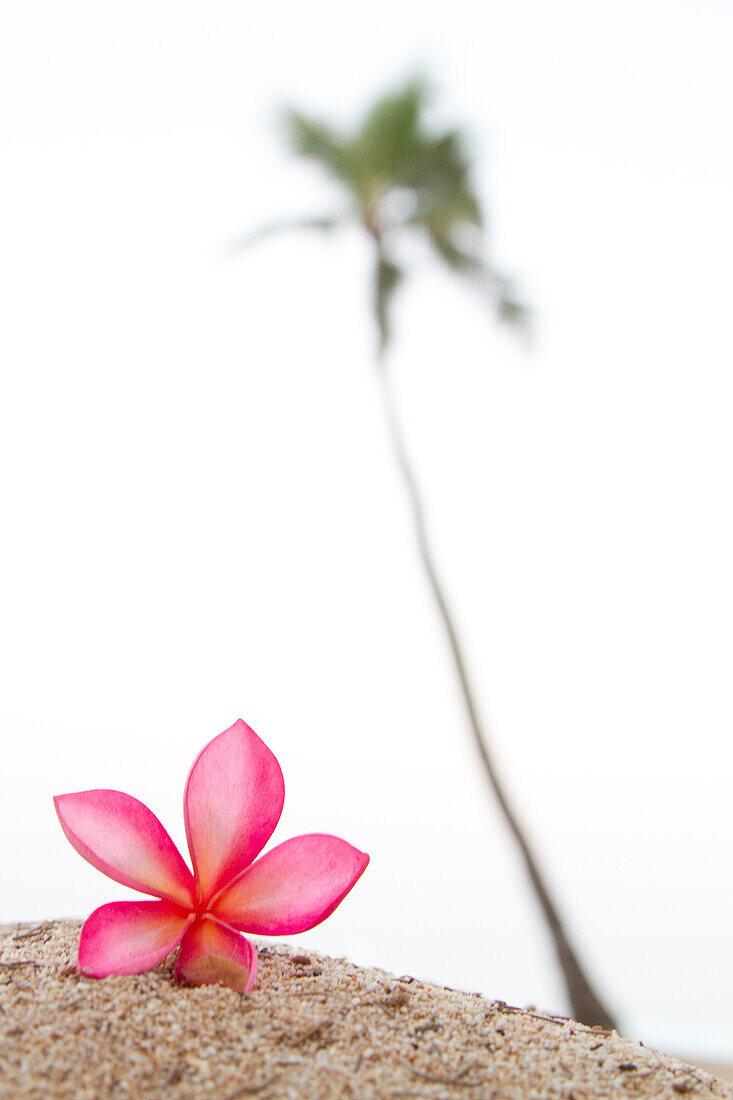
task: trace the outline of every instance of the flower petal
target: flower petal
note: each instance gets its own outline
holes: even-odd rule
[[[271,836],[280,817],[284,800],[284,782],[278,762],[266,745],[241,719],[211,741],[198,756],[189,774],[184,797],[184,809],[187,837],[195,874],[198,902],[205,902],[253,861]]]
[[[142,802],[122,792],[111,790],[92,790],[56,796],[54,803],[64,833],[74,848],[91,864],[116,881],[143,892],[172,900],[188,908],[192,907],[195,901],[193,876],[170,837],[158,819]]]
[[[156,966],[179,944],[188,925],[193,919],[187,912],[167,901],[146,901],[117,902],[104,905],[93,912],[84,923],[80,938],[78,967],[80,972],[94,978],[102,978],[114,975],[136,974]]]
[[[311,834],[293,838],[273,848],[224,889],[214,901],[212,910],[220,919],[242,931],[265,935],[285,935],[303,932],[318,924],[329,916],[352,888],[368,864],[370,857],[336,836]]]
[[[247,939],[215,919],[205,916],[194,924],[186,933],[181,944],[176,972],[176,977],[196,985],[211,983],[223,984],[239,992],[247,992],[254,986],[257,970],[257,957],[255,949]]]

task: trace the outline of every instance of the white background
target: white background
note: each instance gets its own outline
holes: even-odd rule
[[[357,235],[282,238],[234,259],[227,247],[242,232],[276,218],[338,207],[339,197],[314,170],[289,160],[277,135],[277,109],[288,101],[348,124],[373,94],[421,69],[437,83],[436,119],[464,123],[472,137],[480,190],[491,206],[493,257],[518,278],[537,314],[531,347],[495,329],[477,296],[412,253],[413,279],[397,301],[397,336],[391,365],[438,552],[500,765],[592,974],[631,1035],[697,1057],[733,1054],[733,928],[731,423],[731,9],[726,3],[641,0],[613,5],[522,0],[470,5],[281,3],[51,3],[8,3],[0,30],[1,177],[0,652],[2,920],[84,913],[127,892],[87,867],[64,840],[49,802],[53,793],[107,785],[141,796],[182,843],[181,793],[188,767],[202,744],[242,715],[277,752],[285,773],[288,799],[276,840],[301,831],[335,831],[372,854],[371,867],[339,912],[304,941],[329,952],[522,1003],[565,1008],[551,950],[514,851],[477,769],[440,628],[417,566],[405,501],[390,458],[373,376],[368,247]]]

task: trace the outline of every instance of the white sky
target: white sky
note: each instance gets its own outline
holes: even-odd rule
[[[428,8],[415,4],[297,4],[147,3],[7,4],[0,25],[0,212],[1,392],[0,729],[6,773],[0,810],[1,920],[79,913],[126,893],[86,866],[64,841],[50,807],[52,793],[95,786],[115,786],[144,798],[182,842],[180,799],[186,772],[200,746],[241,714],[268,741],[283,762],[289,798],[276,840],[301,831],[336,831],[372,853],[372,865],[352,897],[308,942],[325,950],[522,1003],[564,1007],[551,953],[511,845],[477,773],[442,637],[416,563],[409,522],[387,448],[372,372],[367,248],[357,235],[281,239],[233,261],[225,246],[242,231],[281,216],[322,211],[339,200],[313,170],[287,160],[273,126],[277,107],[289,101],[348,123],[372,94],[421,68],[440,88],[435,117],[463,122],[472,136],[480,186],[490,205],[495,260],[516,275],[537,310],[537,335],[530,349],[496,330],[471,292],[421,261],[398,303],[393,371],[436,542],[501,765],[590,968],[632,1035],[691,1053],[730,1056],[733,910],[731,474],[731,95],[729,4],[649,1],[608,5],[531,0]]]

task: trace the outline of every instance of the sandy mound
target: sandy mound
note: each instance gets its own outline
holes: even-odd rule
[[[77,976],[75,968],[79,923],[65,921],[0,929],[0,1097],[9,1098],[100,1100],[107,1097],[236,1100],[252,1095],[264,1098],[316,1098],[470,1097],[479,1100],[531,1100],[643,1097],[701,1100],[706,1097],[733,1098],[733,1086],[626,1039],[561,1018],[543,1016],[495,1002],[313,954],[306,956],[281,945],[260,947],[260,980],[251,995],[241,995],[220,987],[185,988],[172,983],[170,960],[149,974],[97,981]]]

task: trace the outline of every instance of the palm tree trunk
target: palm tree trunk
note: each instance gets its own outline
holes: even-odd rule
[[[410,502],[420,558],[446,633],[468,716],[474,742],[483,764],[485,772],[508,827],[520,849],[529,878],[550,930],[574,1017],[582,1023],[613,1029],[616,1025],[613,1017],[594,991],[569,940],[524,832],[508,799],[487,746],[469,679],[464,655],[453,616],[437,571],[428,537],[422,500],[417,481],[408,457],[385,363],[383,340],[378,353],[378,371],[384,410],[392,449]]]

